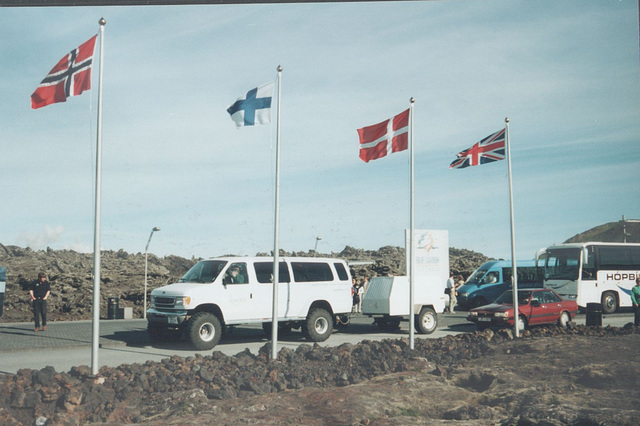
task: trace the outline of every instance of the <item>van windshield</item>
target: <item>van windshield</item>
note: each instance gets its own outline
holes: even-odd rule
[[[480,284],[482,283],[482,279],[485,275],[487,273],[488,269],[478,269],[473,272],[473,273],[467,280],[464,284]]]
[[[227,263],[227,261],[215,260],[204,260],[206,261],[201,261],[195,264],[178,282],[205,283],[213,282]]]

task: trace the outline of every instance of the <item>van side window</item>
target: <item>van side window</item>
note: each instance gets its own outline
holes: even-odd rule
[[[343,264],[335,261],[334,265],[340,281],[348,281],[348,275],[345,268]]]
[[[273,283],[273,262],[254,262],[254,269],[259,283]],[[290,276],[289,271],[285,262],[279,262],[279,282],[281,283],[290,282]]]
[[[291,262],[295,282],[329,281],[333,281],[333,274],[328,263],[303,262]]]
[[[232,263],[229,267],[225,273],[225,276],[223,280],[223,284],[241,284],[248,283],[248,276],[247,272],[246,263],[242,262]]]

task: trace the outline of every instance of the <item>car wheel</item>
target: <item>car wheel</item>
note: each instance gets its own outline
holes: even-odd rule
[[[611,314],[615,313],[618,308],[618,302],[616,294],[613,292],[604,292],[601,299],[602,309],[603,314]]]
[[[438,320],[437,315],[433,309],[425,307],[423,307],[416,319],[416,327],[420,333],[425,334],[430,334],[434,332],[437,328]]]
[[[327,340],[331,335],[333,328],[333,322],[332,317],[327,310],[320,308],[311,309],[303,325],[302,330],[305,337],[309,340],[316,342],[321,342]]]
[[[519,315],[517,327],[518,325],[518,330],[521,332],[525,330],[527,326],[527,322],[525,317]]]
[[[571,321],[571,318],[568,312],[564,311],[560,314],[560,316],[558,320],[558,325],[563,328],[567,328],[568,323]]]
[[[208,350],[213,348],[220,341],[222,330],[220,320],[214,314],[207,312],[198,312],[191,317],[188,324],[186,333],[193,346],[198,350]]]

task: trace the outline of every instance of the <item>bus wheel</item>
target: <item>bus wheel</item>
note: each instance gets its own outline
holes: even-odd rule
[[[611,314],[615,313],[618,308],[618,302],[616,294],[613,292],[604,292],[601,299],[602,309],[603,314]]]

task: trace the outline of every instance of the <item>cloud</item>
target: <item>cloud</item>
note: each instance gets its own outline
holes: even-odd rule
[[[18,236],[19,244],[30,248],[34,250],[40,250],[55,244],[60,240],[60,238],[64,231],[64,227],[60,225],[55,226],[45,225],[44,230],[36,233],[31,233],[25,232]]]

